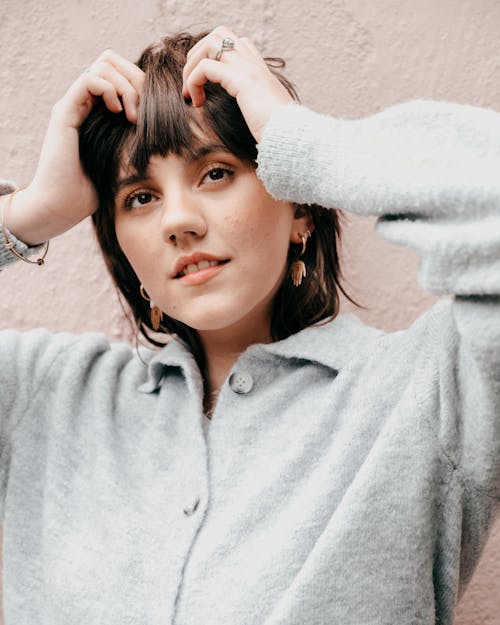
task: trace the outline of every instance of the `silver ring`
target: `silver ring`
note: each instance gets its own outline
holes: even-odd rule
[[[225,37],[222,41],[219,48],[216,53],[215,58],[216,61],[220,61],[221,58],[224,51],[227,51],[234,50],[235,46],[235,42],[232,38],[228,37]]]

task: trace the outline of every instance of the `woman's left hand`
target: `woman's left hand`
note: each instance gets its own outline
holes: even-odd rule
[[[265,62],[251,42],[246,38],[238,38],[227,28],[222,26],[215,29],[200,41],[189,51],[183,74],[183,95],[190,98],[194,107],[201,107],[205,101],[205,94],[203,86],[207,81],[220,84],[237,102],[248,126],[257,142],[261,140],[264,129],[272,114],[276,109],[292,101],[291,95],[269,69]],[[221,48],[223,40],[234,41],[234,49]],[[219,60],[215,59],[219,52]]]

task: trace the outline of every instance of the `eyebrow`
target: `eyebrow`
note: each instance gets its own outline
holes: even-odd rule
[[[193,161],[198,160],[212,153],[217,152],[223,152],[229,154],[233,154],[225,145],[221,144],[212,144],[210,145],[203,145],[197,148],[194,148],[190,150],[187,156],[187,161]]]
[[[133,175],[117,180],[114,191],[115,191],[115,196],[122,188],[144,181],[148,176],[142,176],[138,174],[133,174]]]
[[[229,154],[233,154],[224,144],[212,144],[210,145],[203,145],[197,148],[191,149],[184,158],[189,163],[191,163],[201,159],[212,153],[221,152]],[[134,174],[117,180],[115,187],[115,194],[125,187],[147,180],[149,176],[148,176],[147,171],[144,175]]]

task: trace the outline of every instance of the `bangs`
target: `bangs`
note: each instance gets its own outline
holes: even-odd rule
[[[145,72],[145,80],[139,101],[137,124],[129,122],[124,112],[114,113],[108,110],[103,101],[98,102],[80,129],[80,156],[85,172],[93,182],[100,198],[99,210],[105,209],[112,212],[118,176],[121,168],[129,173],[144,176],[152,156],[166,157],[171,154],[194,156],[207,140],[222,144],[234,155],[256,167],[257,149],[255,140],[250,132],[236,101],[220,85],[208,82],[204,86],[206,101],[202,107],[195,108],[182,96],[183,70],[189,49],[206,34],[194,36],[182,33],[173,38],[166,38],[161,42],[146,49],[136,64]]]
[[[140,98],[137,125],[131,128],[123,145],[122,155],[128,157],[127,167],[143,176],[152,156],[193,154],[209,139],[214,139],[244,161],[255,161],[257,154],[256,145],[236,102],[222,87],[213,83],[204,84],[206,102],[202,108],[194,108],[182,96],[183,70],[188,50],[207,33],[202,33],[195,37],[185,34],[161,43],[145,50],[137,64],[145,73],[145,81]]]
[[[242,160],[255,163],[257,152],[255,140],[250,132],[235,100],[231,97],[219,86],[211,83],[205,84],[206,102],[202,108],[195,108],[182,96],[182,74],[165,64],[156,67],[154,73],[146,73],[146,81],[143,88],[138,113],[137,125],[132,127],[123,141],[120,160],[126,168],[144,175],[152,156],[166,157],[171,155],[195,157],[201,147],[209,141],[220,143]]]
[[[170,154],[180,155],[191,148],[194,139],[189,120],[189,107],[182,95],[182,75],[181,70],[183,66],[174,53],[167,54],[161,49],[150,56],[143,55],[138,64],[145,72],[145,80],[139,102],[137,125],[132,127],[124,144],[122,155],[128,157],[128,167],[143,175],[152,156],[166,157]]]
[[[184,155],[194,155],[207,140],[214,139],[237,157],[256,168],[257,148],[255,140],[250,132],[236,101],[220,85],[208,82],[204,86],[206,101],[202,107],[195,108],[185,101],[182,92],[182,73],[189,50],[208,33],[204,32],[197,35],[180,33],[172,37],[166,37],[159,43],[146,48],[137,62],[137,66],[145,72],[145,82],[139,100],[137,125],[128,121],[124,112],[114,113],[108,110],[103,101],[99,100],[79,130],[80,157],[84,171],[95,186],[99,199],[98,213],[104,211],[113,216],[113,207],[117,180],[120,168],[132,174],[144,175],[152,156]],[[263,60],[296,102],[298,98],[293,86],[280,72],[285,62],[278,58],[267,57]]]

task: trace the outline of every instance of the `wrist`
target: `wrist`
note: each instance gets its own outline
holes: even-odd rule
[[[30,259],[29,251],[33,252],[38,250],[39,246],[32,247],[10,232],[7,225],[8,221],[9,210],[15,197],[19,192],[16,190],[5,197],[2,203],[2,214],[1,233],[3,241],[3,246],[5,250],[10,252],[14,256],[23,261],[29,264],[43,265],[49,246],[49,241],[44,245],[40,255],[34,260]]]
[[[20,241],[29,246],[35,246],[40,244],[49,239],[51,236],[50,228],[48,227],[47,218],[40,209],[40,203],[37,199],[36,195],[29,188],[17,190],[9,194],[0,197],[0,213],[5,228]]]

